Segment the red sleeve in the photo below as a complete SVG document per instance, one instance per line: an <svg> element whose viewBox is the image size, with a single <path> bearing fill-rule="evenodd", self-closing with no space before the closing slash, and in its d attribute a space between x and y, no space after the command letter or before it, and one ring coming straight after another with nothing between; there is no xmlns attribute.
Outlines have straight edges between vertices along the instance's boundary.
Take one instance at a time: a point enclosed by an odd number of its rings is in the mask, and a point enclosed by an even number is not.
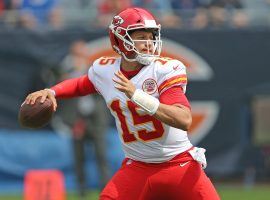
<svg viewBox="0 0 270 200"><path fill-rule="evenodd" d="M165 91L160 95L160 99L159 99L161 103L169 105L178 104L182 105L191 109L189 102L187 98L183 92L183 90L181 86L177 86L170 88Z"/></svg>
<svg viewBox="0 0 270 200"><path fill-rule="evenodd" d="M68 79L52 87L51 89L55 91L56 95L56 98L70 98L74 97L83 96L97 92L93 84L89 79L87 75L82 76L77 78Z"/></svg>

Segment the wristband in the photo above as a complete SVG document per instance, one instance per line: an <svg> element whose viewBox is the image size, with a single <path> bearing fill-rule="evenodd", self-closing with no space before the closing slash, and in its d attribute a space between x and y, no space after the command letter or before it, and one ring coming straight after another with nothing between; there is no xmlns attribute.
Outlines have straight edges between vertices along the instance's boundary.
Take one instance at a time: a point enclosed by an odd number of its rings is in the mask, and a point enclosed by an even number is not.
<svg viewBox="0 0 270 200"><path fill-rule="evenodd" d="M160 103L158 99L146 93L139 89L136 89L131 99L134 103L142 108L148 112L148 114L153 115L155 114L158 108Z"/></svg>

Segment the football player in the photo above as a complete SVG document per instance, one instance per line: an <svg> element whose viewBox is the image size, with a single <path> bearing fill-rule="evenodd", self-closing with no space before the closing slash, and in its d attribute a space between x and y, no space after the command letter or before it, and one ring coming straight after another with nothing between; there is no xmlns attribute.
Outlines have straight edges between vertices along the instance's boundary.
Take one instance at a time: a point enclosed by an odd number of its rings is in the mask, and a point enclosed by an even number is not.
<svg viewBox="0 0 270 200"><path fill-rule="evenodd" d="M102 57L96 60L90 68L87 75L63 81L49 89L40 90L27 96L26 103L33 104L37 98L41 96L43 102L47 97L53 101L55 110L57 106L56 98L69 98L87 95L98 92L103 97L115 120L125 157L121 167L112 178L100 194L100 200L112 199L119 200L149 200L166 199L177 200L181 199L190 200L215 200L220 199L212 183L203 170L206 166L205 149L194 147L188 139L187 132L192 122L191 109L185 94L187 82L186 68L180 61L169 58L160 57L162 43L160 35L161 26L156 21L152 14L141 8L128 8L114 17L109 27L109 35L112 47L120 56L119 58L111 57Z"/></svg>

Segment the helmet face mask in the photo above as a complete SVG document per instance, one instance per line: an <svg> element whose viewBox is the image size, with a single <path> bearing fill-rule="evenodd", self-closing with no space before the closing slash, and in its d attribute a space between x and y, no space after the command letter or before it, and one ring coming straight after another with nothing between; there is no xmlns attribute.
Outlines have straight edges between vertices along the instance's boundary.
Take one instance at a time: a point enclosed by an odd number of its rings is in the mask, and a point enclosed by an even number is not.
<svg viewBox="0 0 270 200"><path fill-rule="evenodd" d="M154 17L147 11L143 9L139 8L130 8L123 11L118 15L114 17L109 28L110 38L113 49L118 53L124 57L124 59L131 62L136 61L144 65L149 65L152 61L156 57L160 56L162 46L162 42L160 38L160 32L161 26L156 24ZM131 34L138 30L149 32L153 33L153 40L138 40L132 39ZM136 47L136 43L144 43L147 48L147 52L140 52Z"/></svg>

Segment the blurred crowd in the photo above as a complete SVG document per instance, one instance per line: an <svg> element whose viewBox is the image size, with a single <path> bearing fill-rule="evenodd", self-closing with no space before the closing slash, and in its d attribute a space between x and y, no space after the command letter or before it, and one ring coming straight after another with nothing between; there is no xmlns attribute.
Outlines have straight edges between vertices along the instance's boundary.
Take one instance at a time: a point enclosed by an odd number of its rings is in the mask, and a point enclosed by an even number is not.
<svg viewBox="0 0 270 200"><path fill-rule="evenodd" d="M126 8L132 6L137 6L146 8L152 11L164 27L189 29L226 28L236 28L238 29L257 26L270 27L270 0L0 0L0 26L16 26L38 30L46 28L57 29L70 26L84 26L107 27L113 15Z"/></svg>

